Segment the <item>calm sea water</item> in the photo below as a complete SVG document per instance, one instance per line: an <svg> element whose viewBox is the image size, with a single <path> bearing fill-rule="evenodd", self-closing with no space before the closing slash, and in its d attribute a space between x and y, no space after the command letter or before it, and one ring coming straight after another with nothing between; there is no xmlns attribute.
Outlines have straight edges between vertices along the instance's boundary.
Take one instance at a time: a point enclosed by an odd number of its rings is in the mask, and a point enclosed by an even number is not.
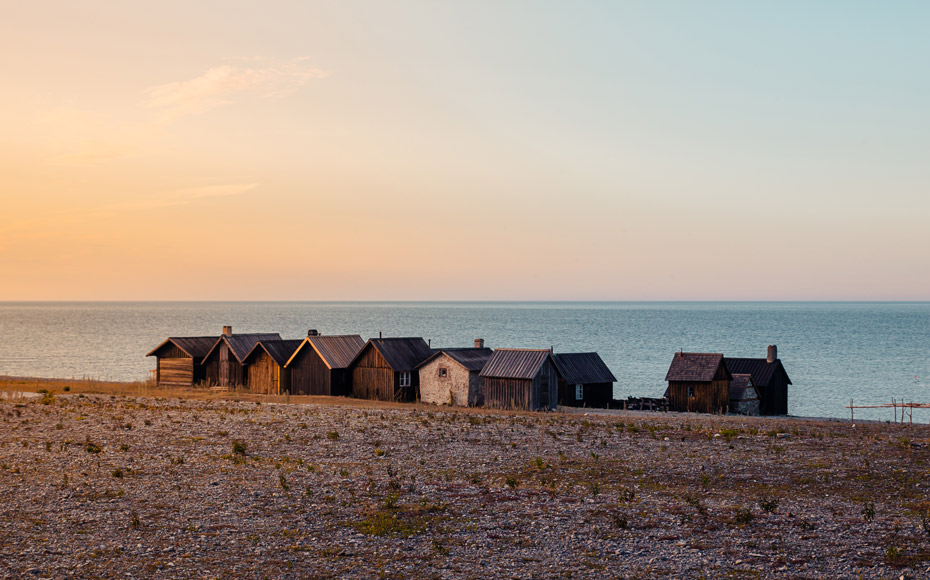
<svg viewBox="0 0 930 580"><path fill-rule="evenodd" d="M889 403L892 397L930 403L930 303L709 303L639 302L549 303L194 302L136 303L0 303L0 375L133 380L147 379L155 360L143 356L167 336L218 335L223 324L232 324L234 332L278 332L285 338L302 338L311 327L325 334L359 333L364 338L375 336L423 336L434 346L471 346L475 337L483 337L489 347L553 347L558 352L597 351L618 378L616 396L661 396L665 389L664 376L675 350L721 352L730 356L765 357L767 344L775 344L794 384L789 393L789 413L804 416L845 417L850 398L861 404ZM865 418L891 419L891 410L856 412ZM913 418L925 423L930 417L917 411Z"/></svg>

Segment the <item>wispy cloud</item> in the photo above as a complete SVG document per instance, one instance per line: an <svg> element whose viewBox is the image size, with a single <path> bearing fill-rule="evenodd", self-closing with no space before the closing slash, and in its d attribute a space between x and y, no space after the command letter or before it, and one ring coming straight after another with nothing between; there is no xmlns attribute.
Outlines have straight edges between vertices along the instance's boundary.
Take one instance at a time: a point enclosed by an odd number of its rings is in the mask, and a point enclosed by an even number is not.
<svg viewBox="0 0 930 580"><path fill-rule="evenodd" d="M156 196L87 208L82 211L71 210L57 214L45 214L27 219L4 223L0 218L0 250L4 243L3 235L15 235L31 239L51 238L62 235L62 228L66 229L74 227L85 228L89 220L98 219L110 219L121 215L208 202L212 198L240 195L258 187L259 183L233 183L226 184L177 189L162 192Z"/></svg>
<svg viewBox="0 0 930 580"><path fill-rule="evenodd" d="M154 86L145 90L147 96L146 105L163 111L165 120L189 114L198 113L223 105L233 103L247 93L254 93L263 98L279 98L289 95L312 80L324 78L330 74L326 71L311 65L307 57L301 57L282 63L264 63L260 61L251 66L223 65L209 69L203 74L193 79Z"/></svg>
<svg viewBox="0 0 930 580"><path fill-rule="evenodd" d="M109 214L119 212L149 210L170 207L188 205L200 199L240 195L257 187L259 183L239 183L207 186L179 189L166 192L154 198L131 201L108 205L95 209L96 214Z"/></svg>

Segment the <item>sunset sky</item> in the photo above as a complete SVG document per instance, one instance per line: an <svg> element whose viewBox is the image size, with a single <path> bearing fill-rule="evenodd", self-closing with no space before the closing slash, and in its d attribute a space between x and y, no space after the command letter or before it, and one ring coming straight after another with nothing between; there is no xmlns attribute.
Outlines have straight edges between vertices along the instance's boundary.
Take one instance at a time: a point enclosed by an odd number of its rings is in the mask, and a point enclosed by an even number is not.
<svg viewBox="0 0 930 580"><path fill-rule="evenodd" d="M930 300L930 4L923 2L596 2L490 1L88 2L3 1L0 21L0 300L416 300L551 299L555 300L774 299Z"/></svg>

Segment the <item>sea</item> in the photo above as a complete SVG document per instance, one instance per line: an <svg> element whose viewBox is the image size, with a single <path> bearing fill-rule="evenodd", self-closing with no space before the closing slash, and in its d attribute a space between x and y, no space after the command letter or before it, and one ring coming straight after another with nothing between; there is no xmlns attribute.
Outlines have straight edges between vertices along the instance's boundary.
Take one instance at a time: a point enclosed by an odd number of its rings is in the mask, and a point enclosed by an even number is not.
<svg viewBox="0 0 930 580"><path fill-rule="evenodd" d="M421 336L435 348L472 346L475 338L484 338L488 347L553 348L555 352L598 352L617 379L615 397L661 397L666 387L664 378L674 352L720 352L733 357L766 357L767 346L773 343L793 383L789 390L789 413L795 416L849 418L848 405L874 405L900 401L930 403L930 302L0 302L0 375L126 381L149 379L156 360L145 355L169 336L219 335L223 325L232 325L234 333L277 332L284 338L301 338L312 328L324 334L359 334L363 337ZM891 409L862 409L855 412L856 419L893 420ZM914 422L930 422L930 411L914 410Z"/></svg>

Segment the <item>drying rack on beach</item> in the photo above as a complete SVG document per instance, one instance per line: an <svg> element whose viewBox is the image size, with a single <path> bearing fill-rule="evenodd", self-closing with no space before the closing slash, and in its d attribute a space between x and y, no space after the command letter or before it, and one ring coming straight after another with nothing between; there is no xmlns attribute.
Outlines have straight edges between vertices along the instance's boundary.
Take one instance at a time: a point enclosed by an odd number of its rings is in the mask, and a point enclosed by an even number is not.
<svg viewBox="0 0 930 580"><path fill-rule="evenodd" d="M850 421L854 423L854 409L890 408L894 410L894 422L904 424L906 419L909 424L913 424L913 409L930 409L930 404L924 403L904 402L904 400L897 400L893 398L891 403L876 405L854 405L854 402L851 398L850 403L847 407L850 411ZM900 410L900 422L899 419L899 408Z"/></svg>

